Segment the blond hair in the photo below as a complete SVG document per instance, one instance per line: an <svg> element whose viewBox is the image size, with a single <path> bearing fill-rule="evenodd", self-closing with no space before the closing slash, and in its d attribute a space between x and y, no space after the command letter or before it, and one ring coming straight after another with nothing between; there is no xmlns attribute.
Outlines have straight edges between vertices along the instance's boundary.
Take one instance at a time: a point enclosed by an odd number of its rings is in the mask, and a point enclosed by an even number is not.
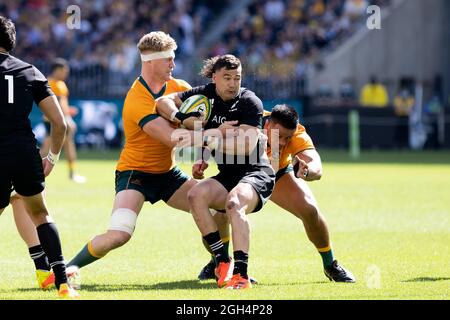
<svg viewBox="0 0 450 320"><path fill-rule="evenodd" d="M144 35L138 42L137 47L140 52L141 53L149 51L154 52L159 52L169 50L177 50L177 45L174 39L170 35L165 33L161 31L155 31Z"/></svg>

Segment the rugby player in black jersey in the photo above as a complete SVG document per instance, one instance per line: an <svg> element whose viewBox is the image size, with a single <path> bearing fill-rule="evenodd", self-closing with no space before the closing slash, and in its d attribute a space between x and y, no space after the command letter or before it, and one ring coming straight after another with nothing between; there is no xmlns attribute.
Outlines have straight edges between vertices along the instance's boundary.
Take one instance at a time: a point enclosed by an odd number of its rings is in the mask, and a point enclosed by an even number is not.
<svg viewBox="0 0 450 320"><path fill-rule="evenodd" d="M16 34L15 27L12 21L0 15L0 168L0 215L9 203L13 187L24 201L25 207L36 227L37 233L42 247L54 272L56 286L60 297L75 298L79 295L67 282L66 269L62 252L60 240L57 229L48 213L43 197L45 178L52 170L59 156L67 127L59 103L49 87L47 80L39 70L32 65L16 58L8 53L14 49L16 42ZM50 121L52 142L48 155L43 160L40 156L30 122L28 118L33 106L34 101Z"/></svg>
<svg viewBox="0 0 450 320"><path fill-rule="evenodd" d="M242 67L238 58L228 54L206 60L202 70L202 75L213 80L208 84L180 93L173 94L160 98L157 102L158 112L167 119L177 121L173 116L186 98L199 94L206 96L212 104L212 111L204 129L216 128L228 122L230 134L213 147L215 159L218 164L219 174L204 180L190 190L188 197L193 217L204 239L215 256L217 263L215 271L218 286L233 289L241 289L252 288L247 271L250 235L250 225L246 215L260 210L269 198L273 190L276 177L265 151L266 141L260 131L262 122L263 110L262 102L255 93L241 86ZM230 220L232 232L234 266L231 277L232 262L220 238L217 226L208 208L225 211ZM211 146L211 137L206 137L205 144Z"/></svg>

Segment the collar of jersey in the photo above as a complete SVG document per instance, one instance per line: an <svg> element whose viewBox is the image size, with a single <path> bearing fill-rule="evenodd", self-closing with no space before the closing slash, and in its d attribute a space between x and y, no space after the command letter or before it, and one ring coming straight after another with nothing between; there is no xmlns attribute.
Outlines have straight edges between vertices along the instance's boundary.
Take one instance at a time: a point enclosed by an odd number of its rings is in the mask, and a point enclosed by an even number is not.
<svg viewBox="0 0 450 320"><path fill-rule="evenodd" d="M164 84L162 88L158 93L154 93L145 81L142 76L141 74L138 79L141 84L146 88L153 97L155 99L159 98L159 97L163 96L164 93L166 89L167 85L167 83Z"/></svg>

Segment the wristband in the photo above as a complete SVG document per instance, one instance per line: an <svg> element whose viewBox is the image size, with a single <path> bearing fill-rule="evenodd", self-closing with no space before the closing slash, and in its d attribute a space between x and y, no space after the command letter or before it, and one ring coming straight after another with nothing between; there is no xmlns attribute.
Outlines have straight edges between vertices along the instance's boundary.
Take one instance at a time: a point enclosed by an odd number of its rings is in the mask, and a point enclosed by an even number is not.
<svg viewBox="0 0 450 320"><path fill-rule="evenodd" d="M60 153L56 154L52 153L52 152L50 149L49 152L46 158L47 158L48 161L53 165L57 164L56 163L59 159Z"/></svg>
<svg viewBox="0 0 450 320"><path fill-rule="evenodd" d="M178 113L178 110L175 111L174 110L170 117L170 121L175 122L175 118L177 113Z"/></svg>

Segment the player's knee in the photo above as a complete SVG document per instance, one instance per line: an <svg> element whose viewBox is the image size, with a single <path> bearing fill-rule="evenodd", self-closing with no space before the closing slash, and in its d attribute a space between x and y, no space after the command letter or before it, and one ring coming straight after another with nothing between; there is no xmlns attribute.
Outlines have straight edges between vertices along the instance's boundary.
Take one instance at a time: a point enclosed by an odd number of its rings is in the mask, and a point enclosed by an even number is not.
<svg viewBox="0 0 450 320"><path fill-rule="evenodd" d="M47 216L48 214L47 208L46 208L44 204L35 204L31 205L27 205L26 209L28 213L32 218L35 217Z"/></svg>
<svg viewBox="0 0 450 320"><path fill-rule="evenodd" d="M300 201L296 206L296 208L295 212L296 216L306 222L310 221L314 221L318 220L319 214L319 210L317 206L314 202L305 200L304 201Z"/></svg>
<svg viewBox="0 0 450 320"><path fill-rule="evenodd" d="M134 231L136 225L137 215L133 210L125 208L119 208L114 210L111 216L111 221L109 231L117 231L112 233L113 242L119 246L120 246L129 241Z"/></svg>
<svg viewBox="0 0 450 320"><path fill-rule="evenodd" d="M227 214L221 212L217 213L217 211L213 216L214 220L218 226L225 226L229 224L229 218ZM211 212L211 209L210 210Z"/></svg>
<svg viewBox="0 0 450 320"><path fill-rule="evenodd" d="M130 234L126 232L114 230L108 230L108 238L109 246L108 246L110 250L113 249L120 247L127 243L131 238Z"/></svg>
<svg viewBox="0 0 450 320"><path fill-rule="evenodd" d="M195 206L202 203L206 202L206 200L208 197L208 190L205 188L198 188L194 187L188 192L188 196L187 194L189 204Z"/></svg>
<svg viewBox="0 0 450 320"><path fill-rule="evenodd" d="M227 214L230 220L231 219L237 218L241 218L245 217L245 212L242 208L244 199L239 194L235 193L230 193L227 198L226 201L225 205Z"/></svg>

